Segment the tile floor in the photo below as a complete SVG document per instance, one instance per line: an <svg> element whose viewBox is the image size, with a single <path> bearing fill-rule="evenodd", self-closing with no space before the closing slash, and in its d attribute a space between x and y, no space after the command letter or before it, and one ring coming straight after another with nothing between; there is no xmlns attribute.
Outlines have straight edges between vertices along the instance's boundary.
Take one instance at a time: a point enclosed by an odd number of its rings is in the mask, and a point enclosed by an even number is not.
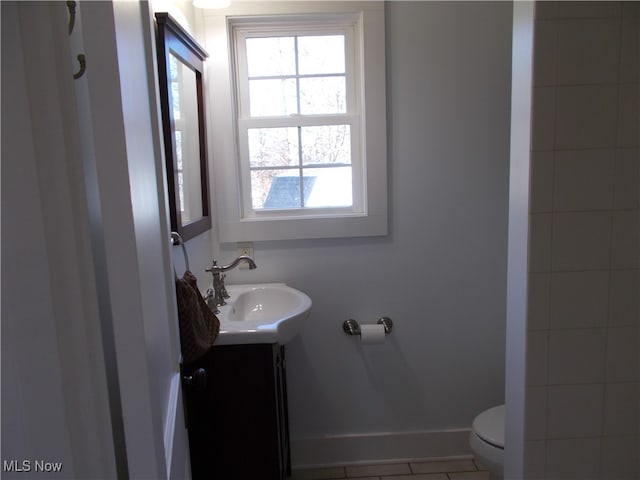
<svg viewBox="0 0 640 480"><path fill-rule="evenodd" d="M471 459L457 459L455 460L417 461L392 463L388 464L362 465L293 470L292 480L329 480L346 479L369 480L489 480L489 472Z"/></svg>

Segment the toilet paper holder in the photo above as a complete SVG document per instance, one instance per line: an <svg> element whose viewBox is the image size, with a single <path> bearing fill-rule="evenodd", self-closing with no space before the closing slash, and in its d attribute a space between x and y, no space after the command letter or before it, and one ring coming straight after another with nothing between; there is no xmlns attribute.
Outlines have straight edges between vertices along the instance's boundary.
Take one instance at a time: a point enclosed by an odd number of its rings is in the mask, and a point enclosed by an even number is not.
<svg viewBox="0 0 640 480"><path fill-rule="evenodd" d="M357 321L353 319L348 319L343 322L343 329L346 334L351 335L361 335L360 327ZM381 317L376 323L384 326L385 334L389 334L393 328L393 324L392 320L388 317Z"/></svg>

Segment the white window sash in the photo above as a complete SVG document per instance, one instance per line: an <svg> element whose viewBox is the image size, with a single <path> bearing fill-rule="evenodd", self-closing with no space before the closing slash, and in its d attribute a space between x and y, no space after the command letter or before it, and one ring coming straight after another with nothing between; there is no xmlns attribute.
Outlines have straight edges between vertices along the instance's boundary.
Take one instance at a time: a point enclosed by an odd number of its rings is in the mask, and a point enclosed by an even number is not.
<svg viewBox="0 0 640 480"><path fill-rule="evenodd" d="M335 21L345 23L341 27L331 24L327 24L324 17L320 20L304 17L299 19L300 23L287 27L259 21L254 24L245 18L239 26L231 19L234 39L235 67L239 93L239 105L238 116L243 119L250 118L249 109L249 93L246 51L244 47L247 38L257 38L287 36L340 35L345 35L345 69L347 108L347 114L358 112L360 108L360 101L357 94L360 84L359 71L356 61L358 52L360 48L358 30L361 15L336 16L332 17ZM275 17L272 21L289 22L294 20ZM306 76L294 75L293 78L303 78ZM279 78L291 77L287 75ZM319 75L308 75L315 77Z"/></svg>
<svg viewBox="0 0 640 480"><path fill-rule="evenodd" d="M266 218L270 216L279 217L285 216L291 218L295 217L318 216L323 217L334 214L347 214L362 215L366 214L366 203L364 198L366 190L363 186L366 181L361 145L362 139L359 116L342 116L340 120L333 117L334 123L325 122L319 123L313 122L308 118L304 118L309 122L281 124L279 120L265 118L247 119L240 122L239 131L239 156L247 161L241 161L239 165L242 189L242 219ZM328 208L310 207L283 210L275 209L256 210L252 208L251 173L248 146L248 128L273 127L323 126L333 124L345 124L351 127L350 143L351 154L352 184L352 205L348 207L332 207ZM312 164L302 168L321 168ZM326 165L342 166L345 164L321 164ZM284 169L288 168L278 167Z"/></svg>

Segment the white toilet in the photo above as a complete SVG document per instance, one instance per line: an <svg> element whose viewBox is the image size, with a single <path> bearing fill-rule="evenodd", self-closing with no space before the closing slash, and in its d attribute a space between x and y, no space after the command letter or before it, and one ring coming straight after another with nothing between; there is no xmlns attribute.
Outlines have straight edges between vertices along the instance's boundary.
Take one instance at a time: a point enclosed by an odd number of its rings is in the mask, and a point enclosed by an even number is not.
<svg viewBox="0 0 640 480"><path fill-rule="evenodd" d="M505 428L504 405L500 405L489 409L481 413L474 419L470 436L470 446L478 461L490 471L490 480L500 480L503 478L504 456L504 444Z"/></svg>

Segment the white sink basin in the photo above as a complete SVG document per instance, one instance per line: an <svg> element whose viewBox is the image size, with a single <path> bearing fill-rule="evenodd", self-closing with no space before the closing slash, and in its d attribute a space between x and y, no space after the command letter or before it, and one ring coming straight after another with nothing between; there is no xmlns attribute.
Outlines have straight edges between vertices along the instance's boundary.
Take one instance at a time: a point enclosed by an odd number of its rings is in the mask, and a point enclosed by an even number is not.
<svg viewBox="0 0 640 480"><path fill-rule="evenodd" d="M271 283L267 284L239 285L230 285L226 287L230 297L227 301L227 305L219 307L220 332L214 345L276 343L283 345L291 340L298 332L301 324L308 316L312 303L309 297L304 293L281 283Z"/></svg>

